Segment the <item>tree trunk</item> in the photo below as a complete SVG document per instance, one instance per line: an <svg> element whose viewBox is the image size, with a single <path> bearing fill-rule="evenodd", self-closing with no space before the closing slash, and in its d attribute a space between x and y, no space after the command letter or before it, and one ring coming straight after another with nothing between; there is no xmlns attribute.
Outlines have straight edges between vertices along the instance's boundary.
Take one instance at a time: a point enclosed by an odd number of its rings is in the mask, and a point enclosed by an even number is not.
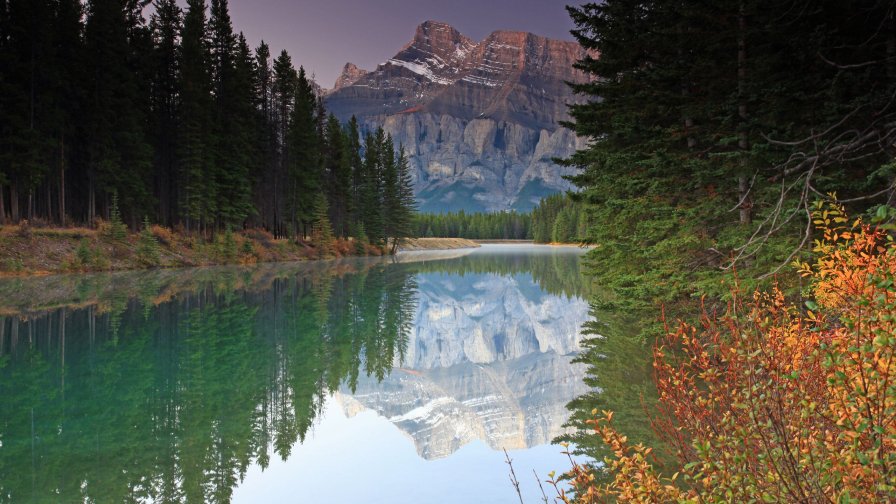
<svg viewBox="0 0 896 504"><path fill-rule="evenodd" d="M51 178L48 176L45 183L46 201L46 218L49 223L53 220L52 204L51 189Z"/></svg>
<svg viewBox="0 0 896 504"><path fill-rule="evenodd" d="M892 9L888 13L889 18L887 23L888 27L888 34L886 46L887 62L887 76L891 87L896 83L896 12Z"/></svg>
<svg viewBox="0 0 896 504"><path fill-rule="evenodd" d="M6 219L5 200L4 195L5 189L1 184L0 187L0 225L6 225Z"/></svg>
<svg viewBox="0 0 896 504"><path fill-rule="evenodd" d="M13 223L19 223L21 218L19 209L18 194L18 185L16 180L14 179L10 187L10 194L11 216Z"/></svg>
<svg viewBox="0 0 896 504"><path fill-rule="evenodd" d="M60 140L60 153L59 176L58 201L59 215L59 224L64 227L66 224L65 199L65 145L64 134Z"/></svg>
<svg viewBox="0 0 896 504"><path fill-rule="evenodd" d="M694 124L692 119L688 113L683 114L684 132L686 136L687 148L692 151L696 146L696 139L693 137L692 132ZM690 87L687 75L681 80L681 86L682 106L686 109L688 104L687 99L690 93ZM683 50L679 48L678 53L679 62L683 62L684 58Z"/></svg>
<svg viewBox="0 0 896 504"><path fill-rule="evenodd" d="M96 198L94 185L92 179L88 184L88 226L93 227L95 222L95 218Z"/></svg>
<svg viewBox="0 0 896 504"><path fill-rule="evenodd" d="M747 56L746 47L746 21L745 2L741 1L739 6L738 27L738 50L737 54L738 68L738 94L739 98L738 113L740 119L738 137L738 147L741 152L740 163L740 174L738 178L739 216L739 222L743 225L749 225L752 221L752 199L750 195L747 152L749 148L747 132L746 73Z"/></svg>

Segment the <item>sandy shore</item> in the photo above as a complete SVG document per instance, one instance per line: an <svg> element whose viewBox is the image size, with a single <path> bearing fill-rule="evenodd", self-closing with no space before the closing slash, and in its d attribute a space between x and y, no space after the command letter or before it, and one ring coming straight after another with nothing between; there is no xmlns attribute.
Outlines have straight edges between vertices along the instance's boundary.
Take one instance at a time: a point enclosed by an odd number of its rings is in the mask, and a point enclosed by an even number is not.
<svg viewBox="0 0 896 504"><path fill-rule="evenodd" d="M399 249L403 251L442 250L447 250L473 248L477 248L481 246L472 240L460 238L419 238L409 240Z"/></svg>

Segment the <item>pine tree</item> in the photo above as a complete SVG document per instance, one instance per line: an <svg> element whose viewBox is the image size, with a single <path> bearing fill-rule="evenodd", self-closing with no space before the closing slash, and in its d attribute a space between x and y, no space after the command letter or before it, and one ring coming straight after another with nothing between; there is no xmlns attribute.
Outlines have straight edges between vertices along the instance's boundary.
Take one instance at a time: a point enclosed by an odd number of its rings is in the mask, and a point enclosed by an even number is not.
<svg viewBox="0 0 896 504"><path fill-rule="evenodd" d="M371 243L376 244L381 244L385 238L384 229L382 193L382 172L384 155L381 153L385 143L385 133L380 127L373 136L369 134L365 136L364 158L359 193L361 219L366 233Z"/></svg>
<svg viewBox="0 0 896 504"><path fill-rule="evenodd" d="M386 176L387 186L394 184L394 201L389 196L383 199L387 201L386 210L391 229L392 246L390 251L394 254L405 240L415 235L414 226L417 206L413 188L413 182L407 157L404 147L400 146L398 155L394 163L394 181L392 173ZM393 192L389 189L387 195Z"/></svg>
<svg viewBox="0 0 896 504"><path fill-rule="evenodd" d="M321 152L320 139L315 118L317 98L303 68L300 67L295 86L294 104L290 118L287 141L289 154L288 167L289 192L288 197L290 215L294 222L297 235L301 237L307 236L307 231L311 223L316 206L315 196L322 188L320 152Z"/></svg>
<svg viewBox="0 0 896 504"><path fill-rule="evenodd" d="M54 59L53 38L53 8L50 1L42 0L9 0L6 6L6 22L5 59L9 73L2 79L7 82L5 91L9 93L1 103L6 110L5 119L11 122L0 127L0 139L2 139L7 176L10 181L10 202L14 221L25 215L31 220L35 217L35 192L47 173L47 166L50 160L47 154L54 146L52 131L57 129L59 118L56 112L57 103L53 87ZM24 200L24 210L20 206L20 198Z"/></svg>
<svg viewBox="0 0 896 504"><path fill-rule="evenodd" d="M118 196L117 192L113 192L111 196L111 202L109 208L109 223L108 234L111 239L117 242L124 242L127 237L127 228L123 222L120 210Z"/></svg>
<svg viewBox="0 0 896 504"><path fill-rule="evenodd" d="M275 230L275 234L283 235L287 234L286 226L295 224L296 215L289 213L295 210L294 201L290 201L290 195L294 193L295 188L288 177L289 169L291 162L291 153L288 138L290 120L295 102L295 92L298 76L288 52L283 50L273 64L273 77L271 91L271 120L273 137L274 157L273 162L271 196L273 200L273 207L271 227Z"/></svg>
<svg viewBox="0 0 896 504"><path fill-rule="evenodd" d="M276 221L278 198L276 181L277 167L277 140L274 127L273 106L273 71L269 46L263 40L255 51L254 77L256 118L255 137L257 158L253 162L255 190L254 202L259 214L259 223L276 233L277 229Z"/></svg>
<svg viewBox="0 0 896 504"><path fill-rule="evenodd" d="M96 0L90 2L85 30L86 49L89 80L86 84L91 91L84 106L87 166L87 208L88 220L92 220L97 207L97 193L103 198L107 211L110 196L114 192L118 194L123 213L134 223L138 212L149 204L149 171L151 167L151 149L146 140L144 106L149 97L141 96L142 65L144 61L138 56L140 50L146 47L148 33L132 1L124 3L114 0Z"/></svg>
<svg viewBox="0 0 896 504"><path fill-rule="evenodd" d="M214 97L213 128L213 176L217 190L216 223L221 226L241 225L251 210L251 184L249 175L253 145L252 131L255 125L253 106L253 84L254 70L245 38L234 34L229 14L227 0L212 0L209 24L210 41L211 83Z"/></svg>
<svg viewBox="0 0 896 504"><path fill-rule="evenodd" d="M349 141L344 130L336 117L331 114L327 120L325 135L324 174L325 185L331 205L330 216L337 234L343 237L347 236L350 210L352 182L352 171L350 163Z"/></svg>
<svg viewBox="0 0 896 504"><path fill-rule="evenodd" d="M351 180L350 199L351 203L347 208L350 218L353 222L361 222L361 216L362 206L361 202L364 177L364 164L361 154L361 141L362 139L358 122L355 116L352 116L346 128L346 145L348 156L348 162L351 172Z"/></svg>
<svg viewBox="0 0 896 504"><path fill-rule="evenodd" d="M395 220L399 218L400 212L398 190L398 173L394 149L394 144L390 136L386 136L381 146L381 199L384 243L391 249L398 246L390 244L396 236L396 228L398 224Z"/></svg>
<svg viewBox="0 0 896 504"><path fill-rule="evenodd" d="M331 223L329 217L329 210L326 196L320 191L314 198L315 203L312 221L312 241L317 248L319 257L324 257L332 254L334 239Z"/></svg>
<svg viewBox="0 0 896 504"><path fill-rule="evenodd" d="M180 57L180 90L181 94L180 117L179 165L180 169L180 213L188 230L194 229L201 230L213 213L217 191L214 178L209 177L213 161L211 130L212 117L211 84L208 68L209 51L206 33L206 5L204 0L189 0L181 36Z"/></svg>
<svg viewBox="0 0 896 504"><path fill-rule="evenodd" d="M141 231L138 239L138 243L136 253L138 260L146 266L157 266L160 261L160 252L158 242L152 232L150 222L148 217L144 217Z"/></svg>
<svg viewBox="0 0 896 504"><path fill-rule="evenodd" d="M154 149L154 193L158 203L160 221L171 226L177 217L178 169L178 112L180 69L180 63L178 55L178 39L182 31L183 13L175 0L157 0L151 22L154 44L154 56L155 70L152 89L153 129L152 141Z"/></svg>

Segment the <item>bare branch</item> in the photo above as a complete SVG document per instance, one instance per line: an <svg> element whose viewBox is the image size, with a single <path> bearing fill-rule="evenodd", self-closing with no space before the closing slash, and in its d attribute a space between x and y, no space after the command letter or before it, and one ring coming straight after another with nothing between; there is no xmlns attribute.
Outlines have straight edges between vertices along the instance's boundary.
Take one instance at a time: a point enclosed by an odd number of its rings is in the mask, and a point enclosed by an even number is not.
<svg viewBox="0 0 896 504"><path fill-rule="evenodd" d="M512 464L512 460L509 455L506 449L503 449L505 456L505 460L509 467L510 472L509 477L511 482L514 487L519 498L520 504L525 504L522 495L521 496L520 483L516 477L514 469Z"/></svg>
<svg viewBox="0 0 896 504"><path fill-rule="evenodd" d="M542 496L542 500L545 504L549 504L549 500L547 496L541 481L537 474L537 473L534 468L533 470L533 474L539 486Z"/></svg>
<svg viewBox="0 0 896 504"><path fill-rule="evenodd" d="M818 57L827 64L835 68L843 70L861 68L880 64L888 59L880 60L873 60L861 63L853 64L839 64L832 61L825 57L821 52L817 52Z"/></svg>

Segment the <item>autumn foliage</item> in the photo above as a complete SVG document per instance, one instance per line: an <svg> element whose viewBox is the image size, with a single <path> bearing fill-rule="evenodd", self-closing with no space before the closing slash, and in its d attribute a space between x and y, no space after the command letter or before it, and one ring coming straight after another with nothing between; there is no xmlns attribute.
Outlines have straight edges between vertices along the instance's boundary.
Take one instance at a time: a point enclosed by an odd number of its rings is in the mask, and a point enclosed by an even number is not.
<svg viewBox="0 0 896 504"><path fill-rule="evenodd" d="M850 502L863 503L896 501L896 378L893 367L896 333L896 247L886 231L855 221L851 226L840 208L819 205L813 218L824 235L814 243L814 261L796 265L807 283L806 299L791 302L779 289L745 295L735 290L725 312L717 316L704 309L699 324L673 324L654 348L654 364L660 402L654 427L675 451L680 463L675 474L661 473L652 464L651 448L631 443L612 426L612 412L605 412L592 422L595 430L614 454L605 461L610 483L598 484L583 467L575 466L570 474L576 497L561 497L566 502Z"/></svg>

